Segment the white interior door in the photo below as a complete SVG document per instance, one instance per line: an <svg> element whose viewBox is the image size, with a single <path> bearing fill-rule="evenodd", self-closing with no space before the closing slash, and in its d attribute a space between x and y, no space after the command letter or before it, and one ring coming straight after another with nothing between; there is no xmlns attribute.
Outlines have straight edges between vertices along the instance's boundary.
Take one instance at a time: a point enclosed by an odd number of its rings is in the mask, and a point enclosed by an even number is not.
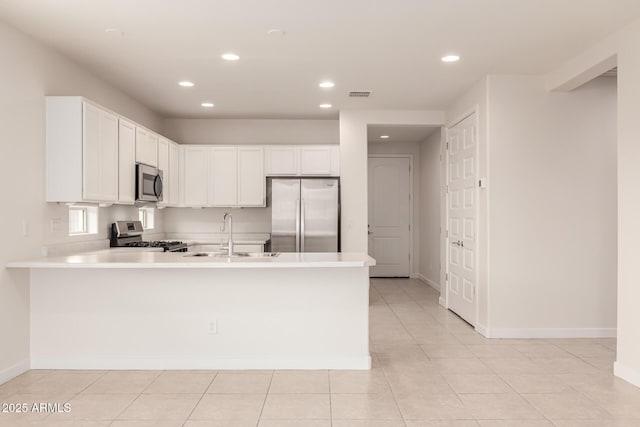
<svg viewBox="0 0 640 427"><path fill-rule="evenodd" d="M448 307L468 322L475 326L476 312L477 255L477 178L477 143L475 114L448 130L448 205L447 209L448 227L448 237L447 241L448 255L448 274L447 289Z"/></svg>
<svg viewBox="0 0 640 427"><path fill-rule="evenodd" d="M375 277L409 277L410 273L410 193L411 189L410 166L410 159L401 157L369 157L368 162L368 183L369 253L376 261L376 266L370 268L370 276Z"/></svg>

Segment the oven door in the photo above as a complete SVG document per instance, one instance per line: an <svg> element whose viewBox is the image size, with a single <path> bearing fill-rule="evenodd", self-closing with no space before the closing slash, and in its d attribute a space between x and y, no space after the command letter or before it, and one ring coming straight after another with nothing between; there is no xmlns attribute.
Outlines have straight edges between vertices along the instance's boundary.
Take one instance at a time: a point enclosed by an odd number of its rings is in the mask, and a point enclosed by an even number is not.
<svg viewBox="0 0 640 427"><path fill-rule="evenodd" d="M136 200L141 201L157 202L163 200L163 173L156 168L142 164L136 164L136 174L137 178L136 183Z"/></svg>

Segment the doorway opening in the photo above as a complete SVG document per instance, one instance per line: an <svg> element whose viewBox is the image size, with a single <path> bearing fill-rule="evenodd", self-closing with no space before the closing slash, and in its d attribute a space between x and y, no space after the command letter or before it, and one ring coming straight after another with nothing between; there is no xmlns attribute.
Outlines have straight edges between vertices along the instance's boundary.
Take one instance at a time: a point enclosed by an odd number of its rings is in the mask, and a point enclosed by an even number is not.
<svg viewBox="0 0 640 427"><path fill-rule="evenodd" d="M440 183L439 158L440 127L419 125L369 125L367 129L368 149L368 243L369 253L376 261L377 265L369 270L371 277L419 278L424 280L429 276L429 284L440 293L440 255L439 244L440 210L439 187ZM435 144L435 165L424 160L425 154L432 154L433 150L425 152L422 146L428 143ZM435 248L433 258L428 258L430 248Z"/></svg>

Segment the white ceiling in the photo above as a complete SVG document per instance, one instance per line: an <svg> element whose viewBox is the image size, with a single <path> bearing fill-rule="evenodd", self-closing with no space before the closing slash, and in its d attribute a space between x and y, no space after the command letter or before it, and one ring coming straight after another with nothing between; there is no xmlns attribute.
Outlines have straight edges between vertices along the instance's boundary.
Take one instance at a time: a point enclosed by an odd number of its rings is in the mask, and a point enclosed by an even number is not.
<svg viewBox="0 0 640 427"><path fill-rule="evenodd" d="M483 75L490 73L544 73L640 15L640 0L335 0L312 1L296 0L0 0L0 18L69 56L165 117L336 118L338 109L442 109ZM346 96L347 90L373 90L370 99L351 99ZM444 64L438 59L447 52L462 55L460 63ZM242 59L233 63L220 60L220 54L230 51L239 54ZM335 80L336 88L322 91L317 85L323 79ZM178 87L176 83L184 78L197 83L191 90ZM267 36L267 30L274 28L286 30L285 37ZM213 101L217 106L207 111L199 106L202 101ZM125 35L104 33L105 28L118 27ZM335 107L327 112L317 106L328 101Z"/></svg>
<svg viewBox="0 0 640 427"><path fill-rule="evenodd" d="M439 127L425 126L396 125L392 126L388 125L373 126L368 126L368 143L383 143L387 144L400 143L419 143L424 141L432 134L439 129ZM380 139L381 134L389 136L389 139Z"/></svg>

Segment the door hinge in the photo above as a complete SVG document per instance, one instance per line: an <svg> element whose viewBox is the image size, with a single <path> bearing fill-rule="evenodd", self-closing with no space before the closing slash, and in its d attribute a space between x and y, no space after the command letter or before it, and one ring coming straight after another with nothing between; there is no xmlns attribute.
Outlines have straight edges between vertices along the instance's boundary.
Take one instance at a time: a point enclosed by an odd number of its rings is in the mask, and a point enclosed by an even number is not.
<svg viewBox="0 0 640 427"><path fill-rule="evenodd" d="M448 273L445 273L445 281L448 281Z"/></svg>
<svg viewBox="0 0 640 427"><path fill-rule="evenodd" d="M448 239L449 235L449 230L446 230L446 236Z"/></svg>
<svg viewBox="0 0 640 427"><path fill-rule="evenodd" d="M447 142L446 144L446 148L448 151L449 147L449 142Z"/></svg>
<svg viewBox="0 0 640 427"><path fill-rule="evenodd" d="M411 227L410 223L408 227L409 231L411 231Z"/></svg>
<svg viewBox="0 0 640 427"><path fill-rule="evenodd" d="M449 187L450 186L446 185L446 193L450 192L449 191Z"/></svg>

